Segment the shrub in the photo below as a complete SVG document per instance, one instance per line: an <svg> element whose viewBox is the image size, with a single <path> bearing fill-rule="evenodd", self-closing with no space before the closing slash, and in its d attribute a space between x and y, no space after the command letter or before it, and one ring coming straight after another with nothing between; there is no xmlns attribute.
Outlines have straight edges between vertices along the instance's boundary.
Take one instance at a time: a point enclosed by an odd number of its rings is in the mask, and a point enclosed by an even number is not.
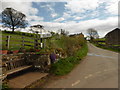
<svg viewBox="0 0 120 90"><path fill-rule="evenodd" d="M87 42L85 40L83 37L68 37L68 36L63 36L61 37L62 38L54 42L54 44L52 46L54 46L54 47L59 47L62 48L66 52L67 56L73 56L78 49L79 48L84 45ZM55 45L54 44L55 44Z"/></svg>
<svg viewBox="0 0 120 90"><path fill-rule="evenodd" d="M73 67L73 64L71 63L66 59L62 59L57 62L58 63L52 64L51 71L53 73L56 75L63 75L69 73Z"/></svg>
<svg viewBox="0 0 120 90"><path fill-rule="evenodd" d="M86 43L80 50L79 49L77 53L76 54L76 58L77 56L80 60L81 59L85 56L86 56L88 51L88 47Z"/></svg>
<svg viewBox="0 0 120 90"><path fill-rule="evenodd" d="M75 65L79 63L79 62L83 57L87 55L88 49L87 44L84 44L82 48L76 52L74 56L71 56L64 59L60 59L59 61L54 64L52 64L50 71L52 73L56 75L64 75L68 73L73 69Z"/></svg>

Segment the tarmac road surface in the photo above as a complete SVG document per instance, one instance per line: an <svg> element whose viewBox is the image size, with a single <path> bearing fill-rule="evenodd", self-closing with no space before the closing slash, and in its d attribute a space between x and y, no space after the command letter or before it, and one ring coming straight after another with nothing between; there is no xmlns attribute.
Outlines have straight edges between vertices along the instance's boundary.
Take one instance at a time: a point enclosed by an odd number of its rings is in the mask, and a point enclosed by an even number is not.
<svg viewBox="0 0 120 90"><path fill-rule="evenodd" d="M68 75L64 76L61 78L57 80L50 81L43 87L46 88L118 88L118 53L102 49L99 48L89 43L88 44L89 50L88 54L81 63L74 68Z"/></svg>

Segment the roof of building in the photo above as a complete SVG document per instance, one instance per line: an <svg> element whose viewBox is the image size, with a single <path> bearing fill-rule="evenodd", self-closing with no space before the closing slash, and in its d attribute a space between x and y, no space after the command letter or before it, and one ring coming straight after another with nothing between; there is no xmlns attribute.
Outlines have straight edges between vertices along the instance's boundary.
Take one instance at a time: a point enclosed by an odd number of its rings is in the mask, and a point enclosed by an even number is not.
<svg viewBox="0 0 120 90"><path fill-rule="evenodd" d="M109 32L105 35L105 37L114 33L120 34L120 29L118 28L115 29Z"/></svg>

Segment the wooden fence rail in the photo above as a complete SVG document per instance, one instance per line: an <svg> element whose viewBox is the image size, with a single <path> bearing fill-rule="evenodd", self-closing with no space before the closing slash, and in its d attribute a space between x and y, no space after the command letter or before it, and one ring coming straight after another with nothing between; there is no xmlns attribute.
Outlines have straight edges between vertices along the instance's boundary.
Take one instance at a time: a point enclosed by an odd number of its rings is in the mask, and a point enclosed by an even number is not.
<svg viewBox="0 0 120 90"><path fill-rule="evenodd" d="M10 49L10 45L14 45L12 44L17 45L21 46L19 47L22 48L20 47L25 48L25 46L31 47L36 49L42 47L41 44L41 39L40 37L35 38L23 37L9 36L3 36L4 39L2 39L2 42L4 42L6 49ZM42 45L46 45L44 44L42 44ZM14 43L15 42L17 43Z"/></svg>

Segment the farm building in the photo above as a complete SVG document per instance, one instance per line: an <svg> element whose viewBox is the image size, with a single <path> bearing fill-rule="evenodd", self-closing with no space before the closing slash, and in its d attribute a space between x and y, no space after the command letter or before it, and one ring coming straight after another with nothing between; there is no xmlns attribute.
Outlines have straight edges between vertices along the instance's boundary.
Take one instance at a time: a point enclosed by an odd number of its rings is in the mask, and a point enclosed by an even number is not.
<svg viewBox="0 0 120 90"><path fill-rule="evenodd" d="M106 40L106 44L111 45L120 45L120 29L118 28L114 29L114 30L110 32L105 35Z"/></svg>
<svg viewBox="0 0 120 90"><path fill-rule="evenodd" d="M84 37L84 34L80 33L78 34L68 35L71 37Z"/></svg>
<svg viewBox="0 0 120 90"><path fill-rule="evenodd" d="M35 26L31 26L31 30L32 32L40 34L41 38L51 37L52 36L50 32L47 30L46 31L42 25L33 25Z"/></svg>

